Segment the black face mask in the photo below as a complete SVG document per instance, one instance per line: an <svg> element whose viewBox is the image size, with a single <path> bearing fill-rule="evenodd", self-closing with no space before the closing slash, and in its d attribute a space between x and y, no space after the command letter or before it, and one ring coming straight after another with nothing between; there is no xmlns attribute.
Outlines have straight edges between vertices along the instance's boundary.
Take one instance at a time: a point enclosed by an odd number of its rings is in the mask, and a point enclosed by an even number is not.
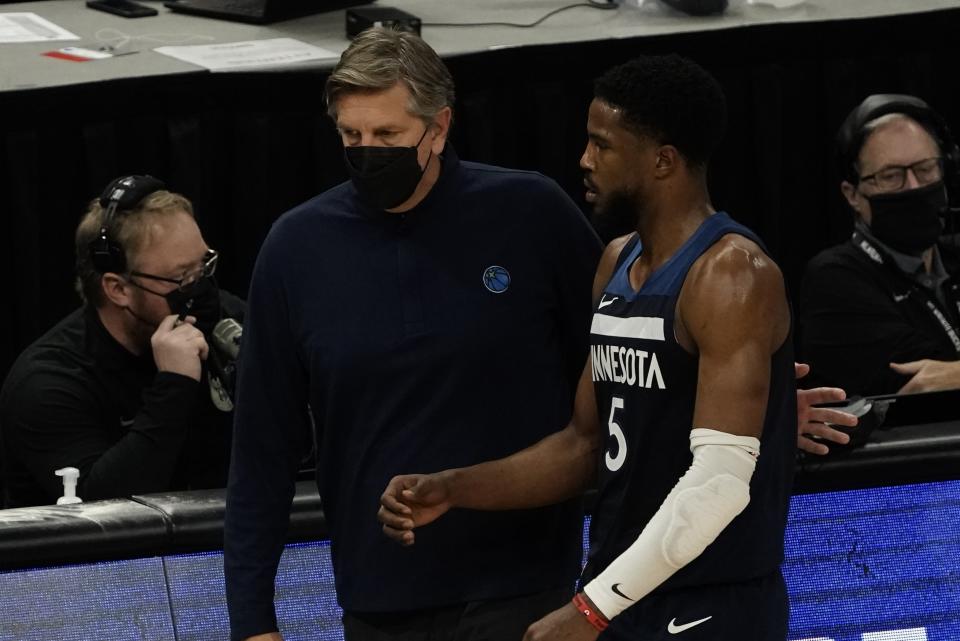
<svg viewBox="0 0 960 641"><path fill-rule="evenodd" d="M362 199L374 208L389 209L399 206L413 194L426 168L421 168L418 161L418 149L427 132L428 127L416 145L411 147L353 146L345 147L345 163L350 178Z"/></svg>
<svg viewBox="0 0 960 641"><path fill-rule="evenodd" d="M948 205L946 189L942 180L929 185L915 189L887 194L879 194L867 197L870 203L872 218L870 230L877 239L892 248L904 253L917 256L934 245L944 228L940 217Z"/></svg>
<svg viewBox="0 0 960 641"><path fill-rule="evenodd" d="M202 331L205 335L210 336L216 323L221 319L221 310L218 284L213 276L207 276L196 281L182 290L176 289L168 293L165 297L172 313L192 316L196 318L195 326Z"/></svg>

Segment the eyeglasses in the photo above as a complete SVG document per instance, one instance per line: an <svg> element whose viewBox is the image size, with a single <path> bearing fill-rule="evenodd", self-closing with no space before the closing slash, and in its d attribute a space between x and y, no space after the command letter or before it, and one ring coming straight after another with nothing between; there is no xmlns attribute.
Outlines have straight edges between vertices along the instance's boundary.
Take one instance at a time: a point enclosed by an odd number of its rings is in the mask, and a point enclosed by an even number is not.
<svg viewBox="0 0 960 641"><path fill-rule="evenodd" d="M192 285L207 277L213 276L216 270L219 255L216 250L210 249L205 252L200 266L191 270L185 272L181 277L177 279L159 276L137 271L131 271L130 276L138 277L158 281L176 284L179 291L185 291ZM157 292L153 292L141 286L141 288L159 295L164 295Z"/></svg>
<svg viewBox="0 0 960 641"><path fill-rule="evenodd" d="M926 185L942 179L943 175L943 158L936 157L924 159L906 166L888 166L872 174L858 177L863 182L871 182L880 192L888 192L900 190L906 183L907 170L911 171L920 185Z"/></svg>

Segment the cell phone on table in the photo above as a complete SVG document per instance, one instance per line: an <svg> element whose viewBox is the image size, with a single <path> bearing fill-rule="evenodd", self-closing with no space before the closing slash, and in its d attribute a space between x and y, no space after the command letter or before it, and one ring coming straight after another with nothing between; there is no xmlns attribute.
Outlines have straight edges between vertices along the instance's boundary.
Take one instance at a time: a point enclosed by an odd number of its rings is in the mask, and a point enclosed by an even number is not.
<svg viewBox="0 0 960 641"><path fill-rule="evenodd" d="M145 17L158 15L158 11L154 9L130 0L87 0L86 6L90 8L129 18Z"/></svg>

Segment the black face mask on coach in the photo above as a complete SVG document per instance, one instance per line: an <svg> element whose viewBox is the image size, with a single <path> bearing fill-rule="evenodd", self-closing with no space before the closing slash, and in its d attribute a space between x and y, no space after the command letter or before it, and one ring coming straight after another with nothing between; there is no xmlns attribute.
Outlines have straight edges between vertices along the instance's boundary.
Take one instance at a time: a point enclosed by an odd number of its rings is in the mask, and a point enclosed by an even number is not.
<svg viewBox="0 0 960 641"><path fill-rule="evenodd" d="M344 150L346 168L352 182L363 200L371 206L380 209L390 209L400 205L412 196L426 169L418 164L418 149L430 127L427 127L416 145L410 147L348 146Z"/></svg>

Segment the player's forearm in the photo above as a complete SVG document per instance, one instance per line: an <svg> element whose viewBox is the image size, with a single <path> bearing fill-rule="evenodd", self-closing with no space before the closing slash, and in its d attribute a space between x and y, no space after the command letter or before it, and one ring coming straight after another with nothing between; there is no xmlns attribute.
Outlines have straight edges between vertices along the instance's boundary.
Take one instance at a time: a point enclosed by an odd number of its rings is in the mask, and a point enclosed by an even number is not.
<svg viewBox="0 0 960 641"><path fill-rule="evenodd" d="M506 458L444 472L452 506L480 510L502 510L530 508L553 504L582 493L593 480L596 466L596 444L589 438L569 426L563 430L547 437L530 447Z"/></svg>
<svg viewBox="0 0 960 641"><path fill-rule="evenodd" d="M645 526L637 539L596 577L583 588L595 607L610 620L644 597L679 570L696 559L750 503L750 483L755 469L760 443L758 439L703 428L691 430L691 450L694 456L691 466L680 479Z"/></svg>

